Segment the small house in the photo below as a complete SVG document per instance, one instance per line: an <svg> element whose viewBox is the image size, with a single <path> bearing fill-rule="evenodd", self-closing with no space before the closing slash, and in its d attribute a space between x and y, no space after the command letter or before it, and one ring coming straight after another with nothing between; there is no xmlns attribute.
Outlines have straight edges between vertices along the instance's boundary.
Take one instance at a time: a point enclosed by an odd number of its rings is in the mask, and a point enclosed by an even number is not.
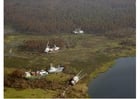
<svg viewBox="0 0 140 99"><path fill-rule="evenodd" d="M50 48L49 43L49 41L44 51L46 53L56 52L56 51L60 50L60 47L59 47L54 44L54 47Z"/></svg>
<svg viewBox="0 0 140 99"><path fill-rule="evenodd" d="M75 34L83 34L85 32L79 28L77 28L72 32Z"/></svg>
<svg viewBox="0 0 140 99"><path fill-rule="evenodd" d="M50 73L56 73L61 72L65 69L63 68L65 67L58 65L58 67L54 67L53 64L50 64L50 67L48 71Z"/></svg>

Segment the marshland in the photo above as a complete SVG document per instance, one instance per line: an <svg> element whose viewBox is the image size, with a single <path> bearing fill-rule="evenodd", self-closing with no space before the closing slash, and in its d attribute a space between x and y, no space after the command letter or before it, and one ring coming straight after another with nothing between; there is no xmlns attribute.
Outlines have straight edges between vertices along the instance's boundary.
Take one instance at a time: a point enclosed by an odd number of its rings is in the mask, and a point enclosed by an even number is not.
<svg viewBox="0 0 140 99"><path fill-rule="evenodd" d="M69 86L69 80L81 70L88 74L82 79L74 86L69 87L65 94L65 97L77 98L88 97L88 85L91 80L96 77L101 73L106 71L113 66L115 59L122 57L135 56L136 47L135 38L135 4L134 0L116 0L118 1L110 0L50 0L26 0L22 1L16 0L5 0L4 7L5 26L4 41L4 94L5 98L36 98L52 98L61 97L61 93ZM28 80L21 77L22 73L29 70L36 71L36 70L47 69L50 67L50 63L57 65L61 64L65 67L63 72L51 74L42 79ZM48 41L50 46L52 46L55 44L60 47L59 51L52 53L45 53L44 51L46 47ZM82 34L75 34L71 32L76 28L80 28L85 32Z"/></svg>

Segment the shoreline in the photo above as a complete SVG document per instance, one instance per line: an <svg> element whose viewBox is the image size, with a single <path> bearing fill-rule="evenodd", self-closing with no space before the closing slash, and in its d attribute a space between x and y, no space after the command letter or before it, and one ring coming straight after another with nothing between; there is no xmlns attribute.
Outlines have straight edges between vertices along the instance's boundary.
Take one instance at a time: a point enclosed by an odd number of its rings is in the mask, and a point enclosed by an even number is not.
<svg viewBox="0 0 140 99"><path fill-rule="evenodd" d="M47 54L47 55L43 53L41 54L37 53L33 53L25 51L25 53L18 50L16 49L18 49L17 45L13 45L13 52L14 56L4 56L5 60L5 68L4 66L5 75L4 75L6 78L6 74L12 73L15 69L21 69L25 68L25 70L30 70L28 69L36 70L44 68L49 68L49 63L59 64L60 63L64 64L65 67L66 65L66 71L63 73L57 74L53 74L46 77L46 81L52 82L47 86L45 90L40 88L37 84L31 89L33 87L27 84L32 82L30 82L23 80L25 83L21 86L25 87L23 90L15 89L14 86L12 88L5 86L4 96L7 98L10 97L16 98L17 97L31 97L36 98L34 97L39 97L46 98L44 97L53 98L60 97L60 94L65 90L67 83L71 77L72 77L76 74L82 69L84 69L84 72L90 74L78 82L75 86L73 86L66 92L66 96L64 97L75 98L82 98L89 97L88 94L88 85L91 80L96 78L101 73L106 72L112 66L115 61L115 59L122 57L135 56L135 48L136 47L127 45L128 46L120 45L121 41L117 39L113 40L107 38L103 36L97 36L89 34L81 35L72 35L66 34L68 35L64 35L57 37L58 38L62 37L60 38L65 42L69 42L70 46L72 46L72 48L63 48L59 53L51 54ZM48 36L36 36L18 35L14 36L14 34L12 37L7 35L5 38L5 45L9 48L10 48L12 44L21 44L23 40L37 40L35 41L43 40L47 40L56 38L56 37L55 35ZM5 55L9 54L9 50L5 48ZM18 83L18 82L18 81L15 82L11 82L14 84ZM29 94L26 95L26 94L29 90ZM23 81L22 80L20 81L19 79L19 83ZM13 94L18 94L19 95L15 95ZM39 81L37 82L41 84ZM34 93L36 94L32 94L32 92ZM124 37L123 39L120 40L124 40ZM73 43L78 42L75 44ZM98 42L98 44L95 43ZM41 89L36 89L39 88Z"/></svg>

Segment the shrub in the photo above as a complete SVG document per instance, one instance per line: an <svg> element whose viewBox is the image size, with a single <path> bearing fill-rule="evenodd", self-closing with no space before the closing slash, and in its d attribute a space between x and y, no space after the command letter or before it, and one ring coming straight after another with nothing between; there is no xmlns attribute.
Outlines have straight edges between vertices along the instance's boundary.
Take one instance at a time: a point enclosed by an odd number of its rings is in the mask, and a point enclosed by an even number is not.
<svg viewBox="0 0 140 99"><path fill-rule="evenodd" d="M18 69L14 71L10 76L14 78L20 78L24 76L24 71L22 70L18 70Z"/></svg>

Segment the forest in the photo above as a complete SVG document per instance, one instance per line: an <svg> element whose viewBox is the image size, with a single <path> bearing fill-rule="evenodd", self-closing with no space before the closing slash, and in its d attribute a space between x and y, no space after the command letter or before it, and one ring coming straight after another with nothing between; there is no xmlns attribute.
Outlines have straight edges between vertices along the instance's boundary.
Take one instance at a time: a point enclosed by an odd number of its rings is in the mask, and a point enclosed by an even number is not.
<svg viewBox="0 0 140 99"><path fill-rule="evenodd" d="M135 31L135 16L135 0L5 0L4 3L4 9L5 27L9 27L13 29L14 31L22 33L33 34L41 34L62 33L71 33L75 28L79 28L83 29L86 33L103 34L110 35L118 33L117 35L121 33L119 31L123 29L128 35L132 33L131 31Z"/></svg>

